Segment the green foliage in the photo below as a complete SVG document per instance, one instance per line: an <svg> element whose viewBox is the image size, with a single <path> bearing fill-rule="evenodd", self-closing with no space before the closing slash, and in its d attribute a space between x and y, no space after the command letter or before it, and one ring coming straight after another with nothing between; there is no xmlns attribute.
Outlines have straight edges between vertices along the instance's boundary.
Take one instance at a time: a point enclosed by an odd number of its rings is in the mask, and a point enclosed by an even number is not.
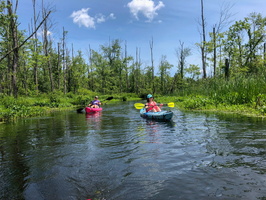
<svg viewBox="0 0 266 200"><path fill-rule="evenodd" d="M19 66L16 71L12 71L13 55L9 56L0 62L0 101L0 116L9 119L19 116L27 116L47 108L59 108L80 105L85 106L97 94L103 101L110 93L117 100L137 99L149 93L155 94L157 99L164 103L174 95L178 96L178 101L184 103L186 109L203 109L209 106L236 106L249 105L262 113L266 112L265 104L266 80L265 56L263 50L266 22L266 18L256 13L251 13L248 17L235 22L224 33L210 33L210 41L206 41L204 45L208 54L206 66L214 66L214 58L213 51L219 49L219 54L216 58L218 72L209 78L200 79L200 69L197 65L191 64L186 67L185 60L186 56L190 55L190 50L182 47L179 53L179 59L174 77L170 76L170 70L175 67L167 61L166 56L162 56L160 63L156 66L143 65L137 55L134 61L133 56L127 55L127 50L119 39L112 40L106 45L100 45L100 51L90 50L89 65L80 50L69 57L67 50L63 48L66 44L58 46L49 41L48 55L43 52L45 45L40 39L31 39L18 49L19 59L17 63ZM5 11L6 7L5 1L1 1L0 11L0 55L3 56L12 46L8 31L11 19L17 19L19 23L19 16L8 16ZM230 77L224 78L225 71L224 62L225 58L229 58ZM25 31L17 31L20 44L26 38ZM10 96L17 88L18 98ZM12 81L12 76L16 78L16 86ZM182 99L181 96L188 96L188 99ZM154 74L155 70L159 74Z"/></svg>
<svg viewBox="0 0 266 200"><path fill-rule="evenodd" d="M45 110L34 106L34 100L33 98L29 98L21 97L17 99L13 97L5 96L6 97L2 97L1 100L2 104L0 108L0 120L1 118L4 119L6 121L14 120L14 119L23 117L27 117L41 114Z"/></svg>
<svg viewBox="0 0 266 200"><path fill-rule="evenodd" d="M192 96L189 98L184 102L183 102L185 106L184 107L184 108L189 109L201 109L207 106L208 105L214 104L213 103L213 101L212 101L206 97L198 95L196 96Z"/></svg>
<svg viewBox="0 0 266 200"><path fill-rule="evenodd" d="M95 96L97 93L91 91L91 90L84 88L80 88L79 90L78 88L77 94L80 95Z"/></svg>
<svg viewBox="0 0 266 200"><path fill-rule="evenodd" d="M59 93L52 93L48 95L41 95L38 97L21 97L15 98L11 96L3 96L5 95L0 96L1 103L0 106L0 120L8 121L17 119L18 118L34 116L43 114L50 110L52 108L60 108L73 107L73 105L70 98L68 98L63 95Z"/></svg>
<svg viewBox="0 0 266 200"><path fill-rule="evenodd" d="M178 106L178 101L182 107L186 109L192 109L196 110L209 109L222 108L225 110L229 107L233 110L239 112L248 112L245 110L253 110L249 112L257 112L261 114L265 114L266 110L266 88L265 73L258 75L254 75L233 77L229 80L225 80L224 78L213 78L192 82L185 88L177 93L178 97L176 100Z"/></svg>

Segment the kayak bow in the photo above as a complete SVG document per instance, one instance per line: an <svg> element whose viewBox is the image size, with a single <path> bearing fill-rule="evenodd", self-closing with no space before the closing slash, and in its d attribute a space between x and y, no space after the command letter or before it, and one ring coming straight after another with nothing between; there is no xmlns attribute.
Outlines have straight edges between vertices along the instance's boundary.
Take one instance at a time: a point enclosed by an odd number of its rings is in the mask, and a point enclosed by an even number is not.
<svg viewBox="0 0 266 200"><path fill-rule="evenodd" d="M85 107L86 114L87 113L89 113L102 111L102 108L101 107L97 108Z"/></svg>

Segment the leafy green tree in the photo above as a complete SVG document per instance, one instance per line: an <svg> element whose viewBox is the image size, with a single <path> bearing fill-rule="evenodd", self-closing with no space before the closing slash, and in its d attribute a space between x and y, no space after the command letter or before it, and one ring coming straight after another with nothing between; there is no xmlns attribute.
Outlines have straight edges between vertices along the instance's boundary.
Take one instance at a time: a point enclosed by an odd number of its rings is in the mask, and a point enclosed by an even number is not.
<svg viewBox="0 0 266 200"><path fill-rule="evenodd" d="M227 54L230 60L230 65L231 63L233 73L257 73L259 68L258 64L262 57L260 53L263 47L263 40L265 36L265 32L266 18L262 17L261 14L252 13L249 17L247 17L242 20L235 22L229 29L226 35L227 37L224 42L224 50Z"/></svg>
<svg viewBox="0 0 266 200"><path fill-rule="evenodd" d="M72 59L72 63L69 67L69 84L69 91L72 92L76 93L78 90L79 89L83 87L84 84L85 86L86 80L86 74L87 64L86 64L81 51L78 51L78 55Z"/></svg>
<svg viewBox="0 0 266 200"><path fill-rule="evenodd" d="M176 52L178 59L178 67L181 78L182 80L184 77L184 71L186 63L186 58L191 55L191 49L189 48L185 48L184 46L184 42L181 42L180 40L180 45L178 49L177 48Z"/></svg>
<svg viewBox="0 0 266 200"><path fill-rule="evenodd" d="M90 89L93 91L100 92L104 93L107 92L107 86L108 82L107 78L109 74L110 76L110 68L107 61L104 58L101 54L93 50L92 51L91 64L93 65L95 69L95 73L93 71L91 75L93 75L95 74L95 79L94 77L95 82L94 82Z"/></svg>
<svg viewBox="0 0 266 200"><path fill-rule="evenodd" d="M174 66L172 65L166 60L166 56L162 56L159 66L160 83L159 88L160 88L160 92L163 94L169 91L169 89L166 89L169 87L167 83L169 80L170 75L170 71L169 70Z"/></svg>
<svg viewBox="0 0 266 200"><path fill-rule="evenodd" d="M200 74L201 74L200 69L201 68L196 65L191 64L188 68L185 69L185 71L188 75L190 77L194 80L197 80L195 79L199 78Z"/></svg>

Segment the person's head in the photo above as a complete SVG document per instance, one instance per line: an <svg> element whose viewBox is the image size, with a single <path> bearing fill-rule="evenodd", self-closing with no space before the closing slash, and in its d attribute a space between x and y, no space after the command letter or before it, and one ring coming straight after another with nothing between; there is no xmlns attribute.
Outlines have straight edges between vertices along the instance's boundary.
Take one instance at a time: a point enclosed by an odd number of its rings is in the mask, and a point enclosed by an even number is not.
<svg viewBox="0 0 266 200"><path fill-rule="evenodd" d="M148 94L147 97L147 101L152 101L153 100L153 96L150 94Z"/></svg>
<svg viewBox="0 0 266 200"><path fill-rule="evenodd" d="M98 99L98 96L95 96L95 99Z"/></svg>

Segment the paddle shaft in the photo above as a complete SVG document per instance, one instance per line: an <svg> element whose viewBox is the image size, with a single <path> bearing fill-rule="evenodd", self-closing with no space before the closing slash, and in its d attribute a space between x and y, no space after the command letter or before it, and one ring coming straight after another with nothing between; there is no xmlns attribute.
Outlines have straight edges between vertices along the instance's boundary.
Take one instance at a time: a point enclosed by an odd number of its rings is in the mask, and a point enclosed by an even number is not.
<svg viewBox="0 0 266 200"><path fill-rule="evenodd" d="M153 106L164 106L165 105L169 107L174 107L174 102L169 102L171 103L163 104L157 104ZM144 105L146 104L139 103L135 103L134 105L136 109L140 109L146 106Z"/></svg>

